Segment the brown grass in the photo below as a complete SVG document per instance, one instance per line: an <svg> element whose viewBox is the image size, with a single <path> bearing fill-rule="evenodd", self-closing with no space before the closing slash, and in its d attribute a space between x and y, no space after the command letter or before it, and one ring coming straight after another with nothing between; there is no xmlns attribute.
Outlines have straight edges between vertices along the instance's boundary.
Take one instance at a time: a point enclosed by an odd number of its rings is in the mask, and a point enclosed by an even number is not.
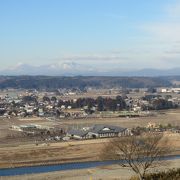
<svg viewBox="0 0 180 180"><path fill-rule="evenodd" d="M48 146L43 145L39 145L37 146L34 144L25 145L21 145L17 147L12 147L0 148L0 167L8 167L27 166L45 164L53 164L69 162L88 161L92 161L99 160L99 155L101 150L104 146L104 142L105 143L110 139L99 139L95 140L91 140L77 141L67 142L53 143ZM170 145L174 147L174 150L180 150L180 135L178 134L173 135L167 134L165 134L165 138L166 136L170 141ZM178 154L180 152L178 151L174 153Z"/></svg>
<svg viewBox="0 0 180 180"><path fill-rule="evenodd" d="M79 161L98 160L98 156L101 149L104 143L108 141L108 139L89 140L81 141L77 141L54 143L50 143L49 146L43 142L37 146L33 142L28 140L23 142L15 138L10 141L6 139L0 139L1 143L0 148L0 167L22 166L29 165L35 165L44 163L48 164L68 162ZM148 122L153 122L157 123L166 124L170 123L174 125L180 125L180 109L175 110L163 111L160 113L156 115L158 116L152 117L134 118L130 119L126 118L111 118L113 119L107 118L91 119L81 120L83 119L75 120L61 121L61 125L65 125L82 124L83 126L87 126L87 124L100 124L98 123L107 124L117 125L127 127L146 126ZM180 149L180 135L178 134L166 133L165 137L166 136L171 139L171 146L175 149ZM25 121L9 120L17 124L21 124ZM0 126L2 128L6 128L3 123L3 126ZM54 123L53 121L48 123ZM6 129L2 130L6 132ZM41 123L43 124L43 119Z"/></svg>

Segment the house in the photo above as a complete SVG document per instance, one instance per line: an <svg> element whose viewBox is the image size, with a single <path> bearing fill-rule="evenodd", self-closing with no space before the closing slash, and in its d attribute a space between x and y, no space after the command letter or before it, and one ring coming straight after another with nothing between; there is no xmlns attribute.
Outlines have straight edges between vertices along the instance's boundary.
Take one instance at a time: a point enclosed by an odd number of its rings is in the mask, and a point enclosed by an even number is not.
<svg viewBox="0 0 180 180"><path fill-rule="evenodd" d="M39 109L38 111L38 115L41 117L43 117L45 114L43 110L44 109Z"/></svg>
<svg viewBox="0 0 180 180"><path fill-rule="evenodd" d="M168 92L168 89L164 88L160 90L162 91L160 92L164 93Z"/></svg>
<svg viewBox="0 0 180 180"><path fill-rule="evenodd" d="M93 138L98 138L111 137L115 137L122 136L131 135L131 133L129 129L120 127L119 126L103 125L94 125L92 129L89 133L91 134Z"/></svg>
<svg viewBox="0 0 180 180"><path fill-rule="evenodd" d="M68 136L74 139L84 139L99 138L116 137L132 135L131 131L129 129L116 126L106 125L94 125L94 126L87 129L73 129L67 132L67 136Z"/></svg>
<svg viewBox="0 0 180 180"><path fill-rule="evenodd" d="M67 109L72 109L72 106L68 106Z"/></svg>
<svg viewBox="0 0 180 180"><path fill-rule="evenodd" d="M65 105L63 105L62 104L61 109L66 109Z"/></svg>
<svg viewBox="0 0 180 180"><path fill-rule="evenodd" d="M88 139L87 135L88 133L88 131L76 129L70 129L72 130L68 131L66 136L70 137L70 138L79 140L82 139Z"/></svg>

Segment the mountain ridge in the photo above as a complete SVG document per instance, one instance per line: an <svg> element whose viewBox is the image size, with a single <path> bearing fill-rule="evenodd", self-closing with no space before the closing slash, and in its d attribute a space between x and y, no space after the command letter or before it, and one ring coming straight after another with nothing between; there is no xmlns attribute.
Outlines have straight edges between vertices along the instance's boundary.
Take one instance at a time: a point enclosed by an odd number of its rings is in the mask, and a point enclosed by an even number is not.
<svg viewBox="0 0 180 180"><path fill-rule="evenodd" d="M162 76L176 76L180 75L180 67L169 69L161 69L147 68L136 70L124 70L119 68L106 70L102 71L97 68L96 68L89 66L80 64L73 62L67 62L63 63L55 63L53 64L36 66L27 64L19 64L13 67L7 68L3 70L0 70L0 75L8 75L13 76L26 75L30 75L34 76L38 75L53 76L129 76L141 76L145 77L145 76L149 77Z"/></svg>

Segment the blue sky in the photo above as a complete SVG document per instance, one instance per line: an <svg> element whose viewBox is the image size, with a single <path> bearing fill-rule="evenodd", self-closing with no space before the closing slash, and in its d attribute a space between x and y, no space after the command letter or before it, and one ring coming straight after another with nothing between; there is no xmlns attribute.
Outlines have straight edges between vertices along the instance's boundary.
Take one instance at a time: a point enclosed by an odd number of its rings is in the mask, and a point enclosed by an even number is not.
<svg viewBox="0 0 180 180"><path fill-rule="evenodd" d="M1 69L15 66L19 64L43 65L52 64L60 64L66 62L72 62L88 66L95 67L102 71L116 68L123 69L160 68L166 69L167 68L180 67L180 1L176 0L28 0L0 0L0 55Z"/></svg>

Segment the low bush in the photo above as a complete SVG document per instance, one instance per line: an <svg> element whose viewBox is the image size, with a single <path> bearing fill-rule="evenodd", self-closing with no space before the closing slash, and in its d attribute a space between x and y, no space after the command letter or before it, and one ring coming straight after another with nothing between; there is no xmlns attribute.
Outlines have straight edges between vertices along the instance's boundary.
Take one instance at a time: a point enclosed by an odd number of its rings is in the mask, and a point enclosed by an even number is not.
<svg viewBox="0 0 180 180"><path fill-rule="evenodd" d="M164 171L156 173L150 173L145 176L145 180L180 180L180 168L176 169L171 169L167 171ZM138 180L139 178L135 176L134 176L129 180Z"/></svg>

